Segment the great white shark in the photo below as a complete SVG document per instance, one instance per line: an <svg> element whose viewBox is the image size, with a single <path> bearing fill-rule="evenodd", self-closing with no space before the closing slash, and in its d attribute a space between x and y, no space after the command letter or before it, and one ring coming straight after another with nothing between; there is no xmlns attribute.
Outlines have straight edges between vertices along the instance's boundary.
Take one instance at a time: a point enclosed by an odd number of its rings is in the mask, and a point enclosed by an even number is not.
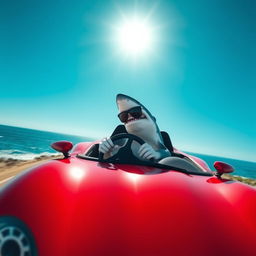
<svg viewBox="0 0 256 256"><path fill-rule="evenodd" d="M125 128L127 133L133 134L139 137L144 140L148 144L143 144L138 149L138 145L132 145L132 150L135 156L139 158L143 157L146 158L151 156L150 152L148 156L142 156L144 153L141 152L141 148L143 150L147 149L155 151L157 157L153 156L153 157L158 163L166 165L196 172L201 172L204 170L201 167L189 158L184 156L182 158L172 154L165 146L160 130L156 122L156 119L145 106L138 101L131 97L127 95L121 94L116 95L116 101L119 113L126 111L132 108L140 106L142 112L141 116L135 114L136 118L128 112L129 114L123 119ZM101 142L99 147L99 151L105 154L105 158L112 156L114 151L118 152L118 145L115 149L115 146L111 140L106 138Z"/></svg>
<svg viewBox="0 0 256 256"><path fill-rule="evenodd" d="M134 107L139 106L142 108L142 115L140 118L136 119L129 115L128 121L124 124L126 129L128 133L133 134L143 139L147 143L156 151L160 153L160 159L167 157L171 155L167 148L164 145L163 139L159 128L156 122L156 119L145 106L138 101L131 97L123 94L118 94L116 97L116 101L119 113L126 111Z"/></svg>

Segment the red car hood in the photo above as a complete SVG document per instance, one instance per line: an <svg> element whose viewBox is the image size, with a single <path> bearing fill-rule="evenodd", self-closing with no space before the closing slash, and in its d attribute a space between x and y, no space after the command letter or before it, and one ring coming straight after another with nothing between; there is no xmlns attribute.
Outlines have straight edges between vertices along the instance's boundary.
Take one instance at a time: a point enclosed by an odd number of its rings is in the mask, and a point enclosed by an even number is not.
<svg viewBox="0 0 256 256"><path fill-rule="evenodd" d="M6 186L0 193L0 216L15 216L25 222L31 230L35 238L40 256L87 255L173 255L254 255L256 239L256 190L249 186L236 182L218 179L214 177L193 175L189 175L174 171L155 174L153 169L137 166L102 164L92 161L71 157L70 159L54 160L26 172ZM148 175L129 173L134 171L153 173Z"/></svg>

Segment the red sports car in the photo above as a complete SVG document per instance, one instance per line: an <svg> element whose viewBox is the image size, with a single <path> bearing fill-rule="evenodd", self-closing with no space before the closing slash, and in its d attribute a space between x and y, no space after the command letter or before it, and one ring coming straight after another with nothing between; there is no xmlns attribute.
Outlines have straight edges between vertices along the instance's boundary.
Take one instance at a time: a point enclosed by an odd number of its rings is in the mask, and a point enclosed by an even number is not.
<svg viewBox="0 0 256 256"><path fill-rule="evenodd" d="M113 141L126 138L126 143L109 159L105 159L103 155L99 154L97 142L78 143L69 154L72 144L68 142L56 142L52 146L64 154L64 158L53 160L28 170L17 176L2 188L0 192L0 256L87 256L119 255L126 256L179 256L256 255L256 189L247 185L221 178L222 173L233 171L232 166L219 162L215 163L216 172L211 171L205 162L200 159L175 150L176 154L195 165L194 170L178 168L136 158L131 149L131 143L144 143L137 137L120 134Z"/></svg>

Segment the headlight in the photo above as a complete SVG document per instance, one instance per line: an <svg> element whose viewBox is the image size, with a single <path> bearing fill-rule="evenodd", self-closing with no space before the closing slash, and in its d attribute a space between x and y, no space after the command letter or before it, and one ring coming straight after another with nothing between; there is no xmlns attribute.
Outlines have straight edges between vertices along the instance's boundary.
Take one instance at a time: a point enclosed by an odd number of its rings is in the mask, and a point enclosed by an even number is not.
<svg viewBox="0 0 256 256"><path fill-rule="evenodd" d="M24 223L17 219L13 217L1 217L0 220L0 255L3 256L36 256L37 254L35 244L33 237L31 233Z"/></svg>

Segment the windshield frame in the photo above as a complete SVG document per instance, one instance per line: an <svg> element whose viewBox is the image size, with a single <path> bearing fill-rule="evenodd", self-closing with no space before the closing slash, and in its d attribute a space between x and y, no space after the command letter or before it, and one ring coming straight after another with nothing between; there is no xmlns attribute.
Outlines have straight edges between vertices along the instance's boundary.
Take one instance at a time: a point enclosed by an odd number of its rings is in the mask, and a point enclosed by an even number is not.
<svg viewBox="0 0 256 256"><path fill-rule="evenodd" d="M135 163L130 161L124 161L116 160L108 161L108 159L102 159L100 162L99 157L92 156L86 155L89 153L99 144L93 144L87 149L85 153L81 154L77 154L76 157L82 159L99 162L100 163L104 163L119 164L139 166L154 167L160 169L161 169L164 171L170 171L172 170L180 172L187 174L190 174L204 176L212 176L215 174L208 172L206 169L206 172L199 172L190 171L180 168L162 164L155 162L139 160Z"/></svg>

